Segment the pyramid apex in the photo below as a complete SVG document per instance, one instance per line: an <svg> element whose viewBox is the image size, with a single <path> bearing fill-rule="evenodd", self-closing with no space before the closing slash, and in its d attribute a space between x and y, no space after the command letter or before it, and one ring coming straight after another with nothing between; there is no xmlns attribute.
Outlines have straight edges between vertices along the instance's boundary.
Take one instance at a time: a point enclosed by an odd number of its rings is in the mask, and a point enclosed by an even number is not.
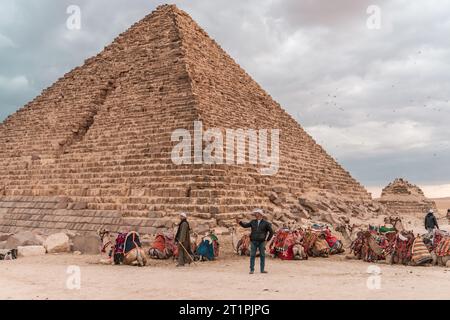
<svg viewBox="0 0 450 320"><path fill-rule="evenodd" d="M168 9L171 10L178 10L178 6L177 8L176 4L164 4L160 5L156 7L156 11Z"/></svg>

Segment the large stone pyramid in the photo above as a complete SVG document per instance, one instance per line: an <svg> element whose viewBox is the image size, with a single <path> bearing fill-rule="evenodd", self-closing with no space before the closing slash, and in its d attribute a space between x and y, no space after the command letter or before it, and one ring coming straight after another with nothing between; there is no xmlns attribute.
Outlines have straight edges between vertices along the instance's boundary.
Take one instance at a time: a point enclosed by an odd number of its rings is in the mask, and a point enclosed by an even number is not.
<svg viewBox="0 0 450 320"><path fill-rule="evenodd" d="M25 228L30 229L94 231L103 224L116 231L122 226L132 227L143 233L154 233L160 229L172 227L175 214L181 210L190 212L193 227L201 229L228 224L237 216L259 206L266 209L269 215L298 214L298 199L307 193L330 194L358 205L371 200L370 194L333 159L229 56L184 12L173 6L163 5L120 35L99 54L67 74L31 102L9 117L0 125L0 232L13 232ZM280 167L277 175L263 176L258 167L247 162L243 164L175 164L170 157L175 143L170 139L174 130L182 128L193 131L195 121L201 121L204 128L237 129L280 129Z"/></svg>

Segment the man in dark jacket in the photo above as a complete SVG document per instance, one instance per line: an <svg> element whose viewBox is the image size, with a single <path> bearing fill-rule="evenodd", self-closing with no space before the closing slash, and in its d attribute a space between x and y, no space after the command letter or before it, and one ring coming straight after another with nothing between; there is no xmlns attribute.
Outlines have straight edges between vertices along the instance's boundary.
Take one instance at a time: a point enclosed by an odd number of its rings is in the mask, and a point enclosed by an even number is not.
<svg viewBox="0 0 450 320"><path fill-rule="evenodd" d="M434 211L432 210L430 210L426 216L425 219L425 228L428 232L432 232L435 228L439 229L439 228L436 217L434 215Z"/></svg>
<svg viewBox="0 0 450 320"><path fill-rule="evenodd" d="M273 236L273 232L272 227L270 223L263 219L263 215L264 213L262 209L255 209L253 213L256 219L253 220L247 223L244 223L236 219L236 221L241 227L246 228L251 228L250 241L251 239L250 265L250 274L254 273L255 262L257 250L259 250L260 256L260 269L261 273L268 273L265 270L265 249L266 241L270 241Z"/></svg>
<svg viewBox="0 0 450 320"><path fill-rule="evenodd" d="M187 220L187 213L180 213L180 222L177 233L175 238L178 248L178 262L177 267L183 267L187 262L189 265L192 261L192 256L190 240L190 228L189 224Z"/></svg>

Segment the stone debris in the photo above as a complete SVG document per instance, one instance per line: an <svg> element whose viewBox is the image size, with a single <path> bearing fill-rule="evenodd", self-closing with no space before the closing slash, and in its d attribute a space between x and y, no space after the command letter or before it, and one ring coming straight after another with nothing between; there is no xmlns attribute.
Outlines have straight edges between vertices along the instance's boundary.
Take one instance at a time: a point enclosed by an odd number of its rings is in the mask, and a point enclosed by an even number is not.
<svg viewBox="0 0 450 320"><path fill-rule="evenodd" d="M8 240L8 238L9 238L13 235L9 233L0 233L0 242L3 242Z"/></svg>
<svg viewBox="0 0 450 320"><path fill-rule="evenodd" d="M30 231L22 231L8 237L6 241L6 249L16 249L20 246L38 246L43 244L44 240L44 239L41 235L34 233Z"/></svg>
<svg viewBox="0 0 450 320"><path fill-rule="evenodd" d="M20 246L17 248L18 252L18 256L20 257L24 257L41 256L46 254L46 250L44 246Z"/></svg>
<svg viewBox="0 0 450 320"><path fill-rule="evenodd" d="M56 253L65 253L70 252L71 248L70 244L70 240L68 236L64 233L57 233L49 236L44 242L44 246L47 252L47 253L51 254Z"/></svg>
<svg viewBox="0 0 450 320"><path fill-rule="evenodd" d="M100 253L102 244L100 239L98 235L91 234L93 235L75 235L72 239L71 237L72 247L72 251L76 252L77 251L78 251L84 254L90 254L94 255Z"/></svg>

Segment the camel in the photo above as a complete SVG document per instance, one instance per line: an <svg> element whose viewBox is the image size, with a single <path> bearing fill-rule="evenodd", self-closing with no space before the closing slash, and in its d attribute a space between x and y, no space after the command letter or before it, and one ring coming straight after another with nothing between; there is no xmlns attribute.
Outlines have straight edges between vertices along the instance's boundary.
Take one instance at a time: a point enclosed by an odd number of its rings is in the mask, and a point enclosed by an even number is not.
<svg viewBox="0 0 450 320"><path fill-rule="evenodd" d="M390 253L386 255L386 260L391 264L400 264L409 265L411 261L411 247L413 246L415 238L413 232L409 231L402 231L397 233L392 249Z"/></svg>
<svg viewBox="0 0 450 320"><path fill-rule="evenodd" d="M349 246L357 237L358 232L362 231L362 229L361 225L352 224L354 225L346 224L340 224L335 227L336 231L341 233L347 244Z"/></svg>
<svg viewBox="0 0 450 320"><path fill-rule="evenodd" d="M235 253L241 256L250 256L250 236L247 234L242 235L238 241L239 236L238 238L237 234L236 229L235 227L230 227L229 230L231 234L232 240L233 249Z"/></svg>
<svg viewBox="0 0 450 320"><path fill-rule="evenodd" d="M293 253L294 257L294 260L308 260L308 255L303 245L303 236L301 232L297 232L297 237L294 245L292 248Z"/></svg>
<svg viewBox="0 0 450 320"><path fill-rule="evenodd" d="M357 259L361 259L367 262L375 262L384 259L384 251L382 247L376 242L369 231L358 231L356 239L352 243L350 248L356 258ZM352 258L351 256L347 256L347 258Z"/></svg>
<svg viewBox="0 0 450 320"><path fill-rule="evenodd" d="M136 247L124 255L124 258L123 263L126 265L136 265L140 267L146 266L147 262L147 257L145 251L141 248L143 247L136 246Z"/></svg>
<svg viewBox="0 0 450 320"><path fill-rule="evenodd" d="M100 260L101 265L102 264L113 264L112 257L113 246L113 242L111 234L108 230L102 227L96 232L99 236L102 243L101 253L103 254L107 254L107 259L104 258Z"/></svg>
<svg viewBox="0 0 450 320"><path fill-rule="evenodd" d="M197 251L198 245L198 239L199 235L195 232L192 232L190 236L191 248L191 249L193 253Z"/></svg>
<svg viewBox="0 0 450 320"><path fill-rule="evenodd" d="M320 234L314 242L311 251L313 257L322 257L327 258L330 254L330 248L323 234Z"/></svg>
<svg viewBox="0 0 450 320"><path fill-rule="evenodd" d="M447 232L440 231L436 230L433 234L433 245L431 253L434 265L450 267L450 238Z"/></svg>
<svg viewBox="0 0 450 320"><path fill-rule="evenodd" d="M130 250L130 251L123 255L123 258L116 259L114 256L114 244L111 234L108 230L102 227L97 232L102 242L102 252L108 254L109 258L107 259L101 259L99 263L106 264L118 264L121 262L126 265L137 265L141 267L146 265L147 261L147 257L145 251L140 246L136 245L136 247ZM126 236L139 237L139 235L135 232L131 232Z"/></svg>
<svg viewBox="0 0 450 320"><path fill-rule="evenodd" d="M450 267L450 255L442 256L437 256L435 252L433 251L431 254L433 260L433 264L435 265L447 267Z"/></svg>
<svg viewBox="0 0 450 320"><path fill-rule="evenodd" d="M294 256L294 260L307 260L308 258L308 256L302 244L300 243L296 243L292 248Z"/></svg>
<svg viewBox="0 0 450 320"><path fill-rule="evenodd" d="M397 233L405 230L401 219L400 217L388 216L390 217L385 218L384 221L387 224L389 224L393 226Z"/></svg>

